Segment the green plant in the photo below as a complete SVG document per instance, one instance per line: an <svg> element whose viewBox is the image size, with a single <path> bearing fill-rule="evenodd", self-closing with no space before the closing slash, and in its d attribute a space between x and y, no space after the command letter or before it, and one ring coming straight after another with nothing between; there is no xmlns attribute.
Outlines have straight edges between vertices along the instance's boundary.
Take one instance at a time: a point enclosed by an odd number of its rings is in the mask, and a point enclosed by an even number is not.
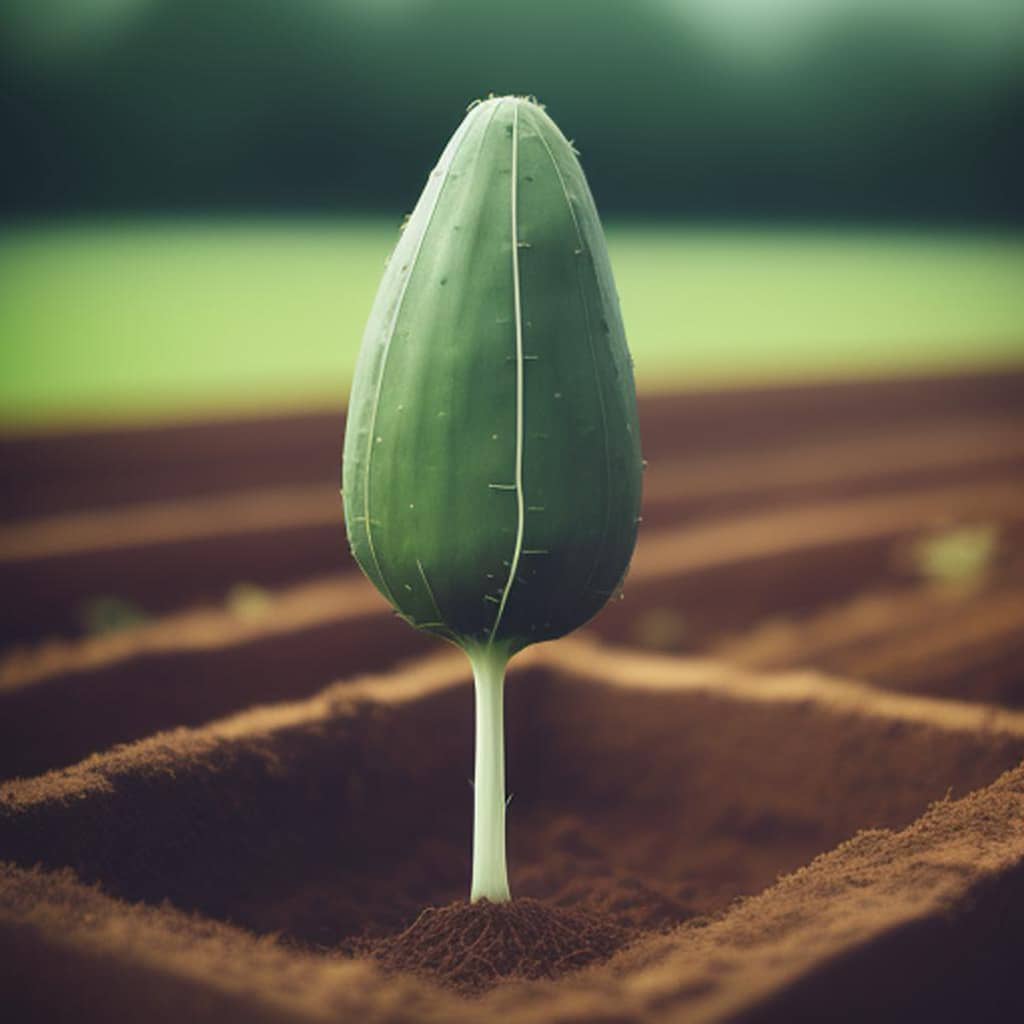
<svg viewBox="0 0 1024 1024"><path fill-rule="evenodd" d="M503 687L508 658L531 643L561 637L591 618L619 588L634 548L640 503L642 467L633 376L603 232L590 192L573 148L537 102L502 96L473 105L444 151L388 263L364 336L350 399L343 465L345 515L352 552L365 573L405 620L463 647L473 665L476 699L475 817L471 899L506 900Z"/></svg>

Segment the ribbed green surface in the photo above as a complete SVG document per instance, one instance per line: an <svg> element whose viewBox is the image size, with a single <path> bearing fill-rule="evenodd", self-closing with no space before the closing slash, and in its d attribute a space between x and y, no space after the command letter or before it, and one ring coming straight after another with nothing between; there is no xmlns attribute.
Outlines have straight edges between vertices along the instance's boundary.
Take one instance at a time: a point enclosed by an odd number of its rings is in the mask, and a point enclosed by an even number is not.
<svg viewBox="0 0 1024 1024"><path fill-rule="evenodd" d="M481 102L468 113L438 162L389 262L364 335L350 401L343 470L346 522L353 553L371 580L408 621L469 645L492 641L512 649L567 633L593 616L613 593L627 568L635 541L642 473L633 376L602 230L584 175L571 147L541 107L522 98L506 97Z"/></svg>

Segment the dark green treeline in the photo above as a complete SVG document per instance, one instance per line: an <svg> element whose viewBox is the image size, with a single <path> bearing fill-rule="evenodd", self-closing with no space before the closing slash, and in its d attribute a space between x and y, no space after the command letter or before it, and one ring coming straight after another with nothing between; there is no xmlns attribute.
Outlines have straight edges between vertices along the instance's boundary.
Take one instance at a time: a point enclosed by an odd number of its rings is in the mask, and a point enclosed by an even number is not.
<svg viewBox="0 0 1024 1024"><path fill-rule="evenodd" d="M1024 149L1019 143L1024 100L1024 20L1003 0L919 0L899 4L852 0L826 5L779 0L780 17L753 0L721 0L732 19L711 15L711 0L526 0L500 4L466 0L143 0L8 0L0 52L5 184L1 212L11 215L139 210L397 210L409 204L470 99L492 92L535 93L577 141L602 212L697 217L1022 222Z"/></svg>

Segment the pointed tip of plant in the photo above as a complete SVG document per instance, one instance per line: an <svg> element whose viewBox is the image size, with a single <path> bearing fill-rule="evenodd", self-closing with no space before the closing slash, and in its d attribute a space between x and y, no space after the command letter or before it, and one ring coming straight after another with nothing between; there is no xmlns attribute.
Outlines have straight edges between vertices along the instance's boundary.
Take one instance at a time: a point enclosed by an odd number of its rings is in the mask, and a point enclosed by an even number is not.
<svg viewBox="0 0 1024 1024"><path fill-rule="evenodd" d="M486 97L479 97L471 101L466 108L467 113L478 107L491 103L500 103L508 100L534 107L540 110L546 110L545 104L541 103L534 94L496 94L490 91Z"/></svg>

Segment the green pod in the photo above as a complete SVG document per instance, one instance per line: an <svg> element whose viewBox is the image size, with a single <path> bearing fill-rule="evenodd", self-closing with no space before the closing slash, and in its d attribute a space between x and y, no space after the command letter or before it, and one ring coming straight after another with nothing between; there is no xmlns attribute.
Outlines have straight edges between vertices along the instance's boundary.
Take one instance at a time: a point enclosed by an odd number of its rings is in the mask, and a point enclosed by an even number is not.
<svg viewBox="0 0 1024 1024"><path fill-rule="evenodd" d="M473 105L444 151L390 258L366 328L349 403L343 465L344 513L352 552L365 573L405 620L471 649L496 648L510 654L531 643L563 636L592 617L619 587L634 549L641 496L642 465L633 374L605 241L597 212L575 151L540 105L520 97L500 97Z"/></svg>

